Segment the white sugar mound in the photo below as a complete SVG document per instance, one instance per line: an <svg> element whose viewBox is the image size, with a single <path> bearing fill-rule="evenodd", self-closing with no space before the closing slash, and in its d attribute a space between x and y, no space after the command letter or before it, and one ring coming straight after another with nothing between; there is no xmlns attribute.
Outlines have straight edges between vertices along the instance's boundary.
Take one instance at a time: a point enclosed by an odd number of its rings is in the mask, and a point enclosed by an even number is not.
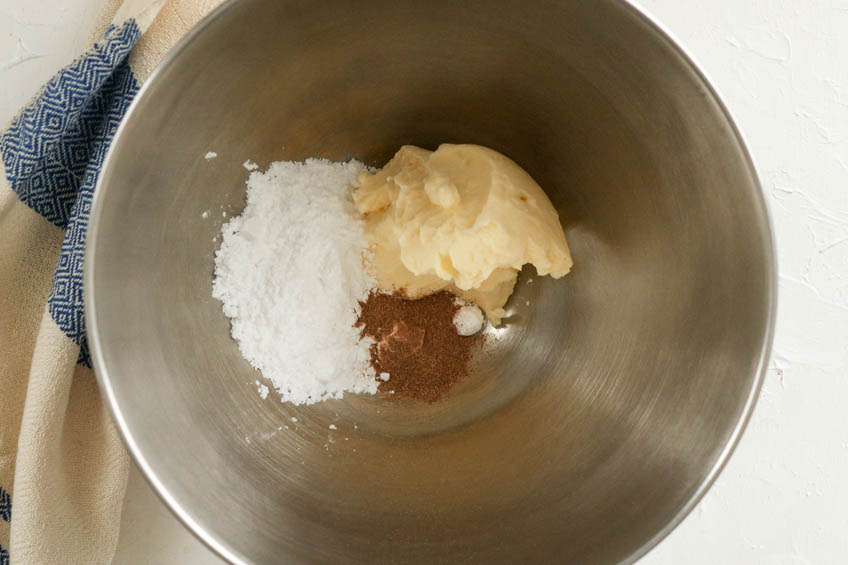
<svg viewBox="0 0 848 565"><path fill-rule="evenodd" d="M354 327L360 311L360 302L377 283L362 265L363 252L368 245L363 233L364 225L352 202L349 189L365 166L359 162L335 163L320 159L309 159L304 162L275 162L264 172L251 172L247 185L247 204L242 214L222 226L222 245L216 254L213 296L222 301L224 314L231 319L232 335L237 341L242 355L274 385L284 402L309 404L330 398L339 398L345 393L376 393L377 383L369 355L370 339L360 339L360 331Z"/></svg>

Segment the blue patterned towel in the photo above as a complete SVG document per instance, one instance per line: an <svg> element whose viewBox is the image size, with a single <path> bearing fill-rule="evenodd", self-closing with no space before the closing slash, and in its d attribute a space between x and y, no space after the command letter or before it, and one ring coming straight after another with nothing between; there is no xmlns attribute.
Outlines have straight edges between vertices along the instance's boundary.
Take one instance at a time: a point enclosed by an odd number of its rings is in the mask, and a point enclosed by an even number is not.
<svg viewBox="0 0 848 565"><path fill-rule="evenodd" d="M8 185L24 203L64 232L62 247L56 268L48 304L50 314L57 325L80 349L78 362L90 367L82 300L82 263L91 201L101 165L119 123L139 88L127 61L131 49L140 36L138 25L132 18L119 27L113 25L108 28L102 40L94 45L89 52L56 75L45 87L37 99L18 116L0 139L0 149Z"/></svg>
<svg viewBox="0 0 848 565"><path fill-rule="evenodd" d="M115 552L129 464L128 458L97 389L86 342L82 292L83 256L92 197L105 154L122 118L139 89L139 83L177 38L221 0L123 0L102 38L72 64L58 72L0 136L0 155L4 169L0 179L0 399L0 564L108 563ZM116 0L104 0L104 6L116 7Z"/></svg>

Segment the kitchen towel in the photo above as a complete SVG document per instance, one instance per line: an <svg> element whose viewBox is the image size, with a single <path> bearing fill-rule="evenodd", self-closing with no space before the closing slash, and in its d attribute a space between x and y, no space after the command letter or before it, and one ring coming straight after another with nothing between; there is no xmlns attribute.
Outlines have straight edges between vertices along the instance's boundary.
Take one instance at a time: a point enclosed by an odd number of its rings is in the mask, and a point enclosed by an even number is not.
<svg viewBox="0 0 848 565"><path fill-rule="evenodd" d="M19 114L0 137L3 172L0 179L0 564L110 563L116 547L129 461L97 388L86 341L82 288L83 256L91 200L103 160L120 121L143 82L166 53L191 27L222 0L104 0L101 20L109 25L90 49L64 69L60 70Z"/></svg>

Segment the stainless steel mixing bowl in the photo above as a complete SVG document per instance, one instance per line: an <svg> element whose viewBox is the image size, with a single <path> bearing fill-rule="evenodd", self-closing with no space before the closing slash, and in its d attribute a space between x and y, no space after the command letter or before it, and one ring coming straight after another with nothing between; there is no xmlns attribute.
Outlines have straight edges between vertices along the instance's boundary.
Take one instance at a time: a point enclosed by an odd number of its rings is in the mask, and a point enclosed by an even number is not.
<svg viewBox="0 0 848 565"><path fill-rule="evenodd" d="M86 269L89 338L102 388L131 453L164 500L199 537L234 562L376 563L499 562L605 563L636 560L690 511L725 462L753 407L771 341L775 298L774 258L768 218L754 170L732 120L703 76L665 34L629 4L620 1L458 2L243 0L228 3L200 25L156 71L125 118L104 168L92 213ZM261 400L254 382L262 379L240 356L219 303L210 296L215 238L223 221L243 207L246 158L261 164L318 155L336 160L356 157L379 166L403 143L433 147L442 142L472 142L492 147L515 159L546 189L562 218L575 259L574 272L558 282L523 272L504 328L490 331L492 340L471 377L446 400L429 406L355 395L305 408L282 404L274 394Z"/></svg>

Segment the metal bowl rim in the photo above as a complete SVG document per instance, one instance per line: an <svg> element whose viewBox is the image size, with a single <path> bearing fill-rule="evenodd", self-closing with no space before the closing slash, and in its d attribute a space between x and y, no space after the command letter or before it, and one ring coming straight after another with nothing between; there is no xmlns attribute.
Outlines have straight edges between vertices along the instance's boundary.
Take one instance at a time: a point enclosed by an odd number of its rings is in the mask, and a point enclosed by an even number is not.
<svg viewBox="0 0 848 565"><path fill-rule="evenodd" d="M105 399L124 444L146 480L165 505L187 528L196 538L226 561L239 565L247 565L250 561L203 528L166 488L139 448L117 401L105 363L99 337L94 288L95 255L104 180L112 159L116 144L145 93L161 74L178 59L181 52L203 31L241 0L226 0L203 18L170 50L145 81L119 124L103 163L93 196L84 258L83 277L83 293L88 344L98 385ZM668 523L627 558L622 563L635 563L668 536L697 505L715 481L734 451L751 417L762 386L770 357L775 329L777 302L777 262L773 222L763 192L756 164L750 153L744 136L715 86L696 59L671 32L635 0L616 0L655 31L659 38L686 64L711 96L729 125L747 165L755 188L757 205L765 223L767 286L768 314L756 374L739 419L734 427L729 440L700 485L689 499Z"/></svg>

